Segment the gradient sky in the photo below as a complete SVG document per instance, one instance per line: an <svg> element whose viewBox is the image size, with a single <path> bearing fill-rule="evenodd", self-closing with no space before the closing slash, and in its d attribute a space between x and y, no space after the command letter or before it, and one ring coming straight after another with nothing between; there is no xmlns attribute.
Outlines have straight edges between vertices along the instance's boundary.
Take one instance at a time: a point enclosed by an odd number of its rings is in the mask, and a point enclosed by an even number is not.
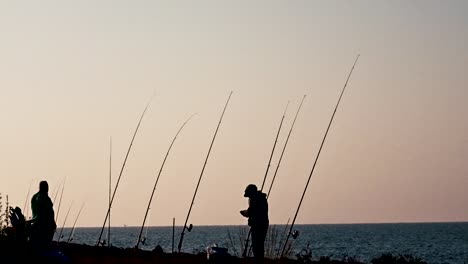
<svg viewBox="0 0 468 264"><path fill-rule="evenodd" d="M219 117L230 90L234 92L210 156L189 221L195 225L247 224L238 211L248 206L242 192L248 183L261 184L282 113L288 100L290 104L270 172L274 171L295 112L303 95L307 96L286 150L269 200L271 224L283 224L292 219L327 125L356 54L361 55L326 141L296 223L339 223L468 221L468 107L468 30L468 1L109 1L0 1L0 169L0 193L9 196L10 205L24 206L29 186L33 195L41 179L49 181L51 197L66 177L58 225L62 225L65 213L73 202L67 226L71 226L81 204L86 203L77 226L102 226L108 204L109 141L113 139L112 174L115 183L139 117L152 94L156 94L143 120L122 176L113 204L112 225L141 225L153 184L169 144L183 121L193 113L198 113L183 130L170 153L160 179L147 224L160 225L183 224Z"/></svg>

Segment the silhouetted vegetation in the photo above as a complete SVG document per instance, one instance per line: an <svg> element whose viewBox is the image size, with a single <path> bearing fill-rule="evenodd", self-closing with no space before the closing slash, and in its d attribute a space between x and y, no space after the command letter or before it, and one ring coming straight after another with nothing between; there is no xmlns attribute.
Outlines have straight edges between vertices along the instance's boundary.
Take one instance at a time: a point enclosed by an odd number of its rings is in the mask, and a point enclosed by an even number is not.
<svg viewBox="0 0 468 264"><path fill-rule="evenodd" d="M278 226L272 225L268 230L265 242L265 257L270 259L274 259L279 257L282 248L285 235L284 230L280 230ZM228 228L227 232L228 238L230 243L229 248L234 256L240 257L244 249L248 233L248 228L240 227L234 236ZM284 257L289 258L293 257L294 241L288 241L288 245L285 252ZM251 256L251 254L248 255Z"/></svg>
<svg viewBox="0 0 468 264"><path fill-rule="evenodd" d="M373 259L371 262L373 264L390 264L388 263L395 264L424 264L428 263L419 258L409 255L402 255L394 256L390 254L384 254L378 258Z"/></svg>

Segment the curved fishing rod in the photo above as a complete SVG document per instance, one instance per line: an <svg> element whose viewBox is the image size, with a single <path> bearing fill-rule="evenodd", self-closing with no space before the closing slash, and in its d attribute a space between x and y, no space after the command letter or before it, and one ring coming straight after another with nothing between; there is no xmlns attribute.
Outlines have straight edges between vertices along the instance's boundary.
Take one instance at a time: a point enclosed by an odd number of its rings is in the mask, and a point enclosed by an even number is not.
<svg viewBox="0 0 468 264"><path fill-rule="evenodd" d="M152 97L146 106L140 117L139 121L135 130L131 141L128 149L122 166L112 196L106 215L100 234L96 244L97 247L100 244L102 236L108 217L110 213L111 208L117 189L124 169L126 162L133 144L135 138L140 126L142 120L151 102L153 97Z"/></svg>
<svg viewBox="0 0 468 264"><path fill-rule="evenodd" d="M141 228L136 246L137 249L141 241L141 238L143 231L145 223L150 207L159 179L163 169L165 163L171 149L176 139L184 127L190 120L195 114L194 114L188 118L181 126L174 137L167 151L160 168L153 188L148 204L143 221Z"/></svg>
<svg viewBox="0 0 468 264"><path fill-rule="evenodd" d="M212 140L205 160L202 170L200 174L198 182L191 202L189 210L187 214L187 215L181 235L180 240L178 246L178 252L180 253L182 246L184 235L187 228L187 224L194 202L198 189L201 180L208 160L211 150L217 134L219 128L225 112L233 92L231 91L224 107L223 111L216 129ZM190 227L189 232L191 229Z"/></svg>
<svg viewBox="0 0 468 264"><path fill-rule="evenodd" d="M73 238L72 237L73 233L74 234L75 227L78 219L83 208L85 204L85 202L83 202L82 206L81 206L75 219L74 223L70 232L69 238L67 239L67 243L70 243Z"/></svg>
<svg viewBox="0 0 468 264"><path fill-rule="evenodd" d="M109 194L108 192L109 198L109 208L111 205L111 193L112 175L112 137L110 137L110 147L109 170ZM111 213L109 209L108 216L108 239L107 239L109 248L111 245L110 239L111 237L110 233L111 225Z"/></svg>
<svg viewBox="0 0 468 264"><path fill-rule="evenodd" d="M269 197L272 187L276 178L277 173L279 168L288 143L289 139L294 127L296 120L301 109L304 101L306 97L306 95L304 95L299 106L295 115L295 117L291 126L287 137L284 145L276 168L267 194L267 198Z"/></svg>
<svg viewBox="0 0 468 264"><path fill-rule="evenodd" d="M67 219L70 211L72 207L73 203L73 201L72 201L70 206L67 212L62 226L59 234L57 240L57 242L60 242L62 235L63 230Z"/></svg>
<svg viewBox="0 0 468 264"><path fill-rule="evenodd" d="M281 253L280 258L282 258L284 254L284 252L287 246L287 243L291 234L299 211L304 197L306 192L316 165L323 146L331 125L342 97L347 86L349 80L353 71L358 60L360 55L358 54L347 78L341 93L332 115L326 131L325 133L318 152L313 165L301 198L299 204L292 222Z"/></svg>
<svg viewBox="0 0 468 264"><path fill-rule="evenodd" d="M269 160L265 174L263 180L261 187L261 189L262 191L268 174L268 173L271 163L271 162L274 152L278 139L282 126L289 104L289 101L288 101L284 112L282 117L280 123L273 147ZM244 250L242 256L245 257L247 256L247 251L251 234L251 229L250 229L246 239L245 244Z"/></svg>

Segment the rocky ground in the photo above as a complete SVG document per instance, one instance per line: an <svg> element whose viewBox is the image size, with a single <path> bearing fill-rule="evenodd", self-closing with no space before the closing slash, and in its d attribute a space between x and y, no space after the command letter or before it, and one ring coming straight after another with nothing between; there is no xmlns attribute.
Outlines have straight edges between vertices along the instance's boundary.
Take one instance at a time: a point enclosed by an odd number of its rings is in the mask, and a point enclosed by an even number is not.
<svg viewBox="0 0 468 264"><path fill-rule="evenodd" d="M0 263L73 263L80 264L85 263L108 264L122 264L126 263L133 264L153 263L166 264L189 264L212 263L240 264L259 263L250 258L240 258L228 255L218 255L214 254L209 256L205 253L196 254L178 253L165 253L160 250L147 251L127 248L105 247L99 247L69 243L54 243L51 247L46 250L39 251L31 249L26 245L16 245L13 243L0 243ZM301 257L293 259L284 259L278 260L266 259L260 263L271 264L325 263L342 264L361 264L359 260L352 258L338 260L334 260L327 257L314 258L310 257ZM384 255L379 258L373 259L371 264L424 264L425 262L419 259L408 256L398 256Z"/></svg>

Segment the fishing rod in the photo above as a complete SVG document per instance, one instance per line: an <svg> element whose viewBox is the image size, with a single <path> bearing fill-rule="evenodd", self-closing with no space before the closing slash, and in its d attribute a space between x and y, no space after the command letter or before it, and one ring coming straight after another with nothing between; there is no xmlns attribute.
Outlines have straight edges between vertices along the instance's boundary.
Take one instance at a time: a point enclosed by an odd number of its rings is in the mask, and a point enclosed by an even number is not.
<svg viewBox="0 0 468 264"><path fill-rule="evenodd" d="M66 178L65 178L63 182L61 193L59 201L59 203L55 220L56 223L58 220L59 214L62 200L64 189Z"/></svg>
<svg viewBox="0 0 468 264"><path fill-rule="evenodd" d="M145 234L144 235L142 239L141 238L141 242L144 246L145 245L147 240L149 228L149 226L146 226ZM152 218L151 217L151 213L149 213L148 219Z"/></svg>
<svg viewBox="0 0 468 264"><path fill-rule="evenodd" d="M271 162L274 152L278 139L282 126L289 104L289 100L288 102L285 109L285 110L281 119L277 134L276 135L275 141L273 145L273 147L269 160L265 174L263 180L261 188L262 191L268 174L268 173L271 163ZM247 253L247 249L249 244L249 240L251 235L251 229L250 229L246 239L245 245L243 253L243 257L246 257Z"/></svg>
<svg viewBox="0 0 468 264"><path fill-rule="evenodd" d="M187 214L187 215L181 235L180 240L178 246L178 252L180 253L182 246L185 230L191 231L192 227L192 224L187 230L187 224L194 202L202 176L204 172L213 144L215 139L222 120L226 109L227 107L233 92L231 91L224 107L223 111L216 129L212 140L205 160L202 170L200 174L198 182L191 202L189 210Z"/></svg>
<svg viewBox="0 0 468 264"><path fill-rule="evenodd" d="M85 202L83 202L82 206L81 206L75 219L74 223L70 232L69 238L67 239L67 243L70 243L73 238L71 237L73 236L76 224L82 210L85 204Z"/></svg>
<svg viewBox="0 0 468 264"><path fill-rule="evenodd" d="M109 204L105 219L98 239L96 245L97 246L100 244L102 236L108 217L110 214L111 207L118 187L124 168L131 149L135 138L140 126L142 120L153 98L153 96L147 104L143 112L142 113L136 128L134 132L133 136L128 149L122 166L114 190L112 197Z"/></svg>
<svg viewBox="0 0 468 264"><path fill-rule="evenodd" d="M301 198L299 204L292 222L281 253L280 258L282 258L287 245L288 240L291 235L296 219L306 192L313 173L319 157L326 138L333 120L340 102L344 93L346 87L360 55L358 54L350 71L336 105L325 133L318 152L313 165Z"/></svg>
<svg viewBox="0 0 468 264"><path fill-rule="evenodd" d="M266 170L261 187L261 189L262 191L268 174L274 152L278 139L282 126L289 104L289 101L288 101L281 119L277 134L276 135L275 141L273 145L273 146L268 163Z"/></svg>
<svg viewBox="0 0 468 264"><path fill-rule="evenodd" d="M112 137L110 137L110 149L109 168L109 208L111 205L111 187L112 181L111 183L112 177ZM111 244L110 239L111 219L111 213L109 209L108 216L108 245L110 248Z"/></svg>
<svg viewBox="0 0 468 264"><path fill-rule="evenodd" d="M175 232L175 217L173 217L172 232L172 244L171 253L174 253L174 248Z"/></svg>
<svg viewBox="0 0 468 264"><path fill-rule="evenodd" d="M57 243L58 241L59 243L62 236L62 233L67 219L70 211L72 207L73 203L73 201L72 201L70 206L66 214L65 219L62 226L59 234L57 239Z"/></svg>
<svg viewBox="0 0 468 264"><path fill-rule="evenodd" d="M23 208L25 212L24 216L25 214L26 219L28 219L28 207L27 207L29 199L30 192L33 181L34 180L31 180L28 190L25 202L25 203Z"/></svg>
<svg viewBox="0 0 468 264"><path fill-rule="evenodd" d="M304 101L306 97L306 95L304 95L299 106L295 115L295 117L291 126L287 137L284 145L276 168L267 194L267 199L269 196L273 185L279 168L288 143L289 139L294 127L296 120L301 109Z"/></svg>
<svg viewBox="0 0 468 264"><path fill-rule="evenodd" d="M58 191L59 189L60 191L60 187L62 182L63 181L60 181L57 188L57 184L56 186L55 184L52 192L53 199L52 201L54 205L57 197Z"/></svg>
<svg viewBox="0 0 468 264"><path fill-rule="evenodd" d="M62 185L63 183L64 185L64 180L61 180L58 185L58 187L54 187L53 196L54 196L53 200L53 204L55 204L56 199Z"/></svg>
<svg viewBox="0 0 468 264"><path fill-rule="evenodd" d="M137 249L141 241L141 238L143 231L145 223L150 207L159 179L166 161L172 147L176 139L184 127L188 122L195 114L194 114L188 118L181 126L174 137L167 151L160 168L150 197L143 221L141 228L136 246Z"/></svg>

